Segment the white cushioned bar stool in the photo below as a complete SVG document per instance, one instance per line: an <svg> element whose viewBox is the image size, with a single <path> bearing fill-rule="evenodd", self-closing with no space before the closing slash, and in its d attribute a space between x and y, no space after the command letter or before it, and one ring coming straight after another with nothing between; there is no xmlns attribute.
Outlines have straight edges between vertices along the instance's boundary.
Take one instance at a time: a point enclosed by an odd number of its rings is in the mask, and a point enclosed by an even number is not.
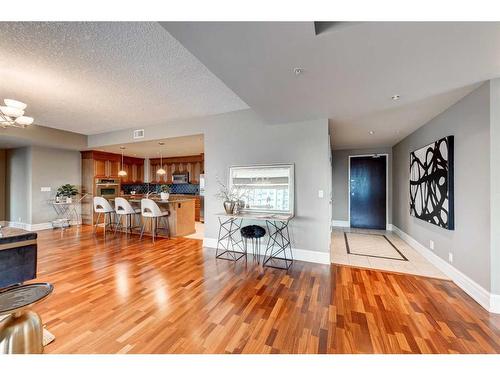
<svg viewBox="0 0 500 375"><path fill-rule="evenodd" d="M169 211L167 210L161 210L157 203L150 199L141 199L141 214L143 218L143 224L141 232L141 240L145 229L146 222L146 218L150 220L152 229L151 230L153 243L158 229L165 229L167 234L167 238L171 237L170 236L168 219ZM166 227L162 228L158 227L158 223L163 218Z"/></svg>
<svg viewBox="0 0 500 375"><path fill-rule="evenodd" d="M98 215L94 228L94 233L97 229L98 224L99 226L99 221L102 214L104 214L104 232L106 232L106 228L109 222L110 227L112 224L112 215L115 211L109 202L103 197L95 196L93 199L94 210Z"/></svg>
<svg viewBox="0 0 500 375"><path fill-rule="evenodd" d="M129 201L121 197L117 197L114 201L116 218L115 229L114 233L116 234L119 226L121 230L125 228L125 233L132 233L133 229L140 227L140 226L135 225L137 221L136 219L141 213L141 208L135 208L131 205ZM123 224L123 219L125 219L125 227Z"/></svg>

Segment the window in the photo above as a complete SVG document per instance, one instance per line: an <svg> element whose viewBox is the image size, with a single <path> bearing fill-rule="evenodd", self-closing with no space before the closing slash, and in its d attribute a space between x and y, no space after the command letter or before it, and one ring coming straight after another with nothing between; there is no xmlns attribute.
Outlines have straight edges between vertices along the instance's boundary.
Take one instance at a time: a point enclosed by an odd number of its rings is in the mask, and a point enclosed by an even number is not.
<svg viewBox="0 0 500 375"><path fill-rule="evenodd" d="M294 214L294 164L287 164L285 165L254 166L234 167L230 167L230 189L241 191L242 199L245 203L243 211L285 213Z"/></svg>

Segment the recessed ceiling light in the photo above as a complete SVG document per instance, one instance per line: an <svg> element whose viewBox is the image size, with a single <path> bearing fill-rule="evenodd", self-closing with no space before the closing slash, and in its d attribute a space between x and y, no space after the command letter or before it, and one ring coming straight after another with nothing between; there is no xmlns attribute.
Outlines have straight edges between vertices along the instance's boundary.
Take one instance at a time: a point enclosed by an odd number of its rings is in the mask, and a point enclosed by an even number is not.
<svg viewBox="0 0 500 375"><path fill-rule="evenodd" d="M304 69L299 67L295 67L293 70L295 75L297 75L297 76L303 73L304 71Z"/></svg>
<svg viewBox="0 0 500 375"><path fill-rule="evenodd" d="M376 133L372 130L370 130L369 133L370 135L374 135L372 134Z"/></svg>
<svg viewBox="0 0 500 375"><path fill-rule="evenodd" d="M396 101L400 99L400 95L394 95L390 98L392 98L392 100Z"/></svg>

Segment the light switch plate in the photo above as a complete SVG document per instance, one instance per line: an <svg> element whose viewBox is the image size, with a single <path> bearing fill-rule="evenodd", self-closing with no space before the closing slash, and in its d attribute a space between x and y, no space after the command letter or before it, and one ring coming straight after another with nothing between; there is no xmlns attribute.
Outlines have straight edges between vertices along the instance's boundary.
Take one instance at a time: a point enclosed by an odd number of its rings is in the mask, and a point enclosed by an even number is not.
<svg viewBox="0 0 500 375"><path fill-rule="evenodd" d="M43 192L49 192L51 191L51 187L41 187L40 191Z"/></svg>
<svg viewBox="0 0 500 375"><path fill-rule="evenodd" d="M324 198L324 192L323 190L319 190L318 193L318 198Z"/></svg>
<svg viewBox="0 0 500 375"><path fill-rule="evenodd" d="M433 250L434 250L434 242L435 241L431 240L429 242L430 249Z"/></svg>
<svg viewBox="0 0 500 375"><path fill-rule="evenodd" d="M453 263L453 253L449 252L449 262L452 263Z"/></svg>

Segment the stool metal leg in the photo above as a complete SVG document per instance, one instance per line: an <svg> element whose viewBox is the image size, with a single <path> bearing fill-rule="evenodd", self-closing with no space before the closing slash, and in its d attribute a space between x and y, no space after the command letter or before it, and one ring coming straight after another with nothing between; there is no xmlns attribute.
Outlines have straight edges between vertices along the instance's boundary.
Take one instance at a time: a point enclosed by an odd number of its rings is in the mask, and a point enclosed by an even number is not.
<svg viewBox="0 0 500 375"><path fill-rule="evenodd" d="M97 218L96 222L94 226L94 234L97 230L97 229L101 215L101 212L99 212Z"/></svg>
<svg viewBox="0 0 500 375"><path fill-rule="evenodd" d="M140 239L142 240L144 231L145 229L146 222L146 218L144 216L143 218L143 223L140 235Z"/></svg>
<svg viewBox="0 0 500 375"><path fill-rule="evenodd" d="M122 215L118 215L117 213L116 218L116 219L114 231L114 235L116 235L118 227L119 225L122 230L123 226L122 223L121 225L122 219Z"/></svg>

